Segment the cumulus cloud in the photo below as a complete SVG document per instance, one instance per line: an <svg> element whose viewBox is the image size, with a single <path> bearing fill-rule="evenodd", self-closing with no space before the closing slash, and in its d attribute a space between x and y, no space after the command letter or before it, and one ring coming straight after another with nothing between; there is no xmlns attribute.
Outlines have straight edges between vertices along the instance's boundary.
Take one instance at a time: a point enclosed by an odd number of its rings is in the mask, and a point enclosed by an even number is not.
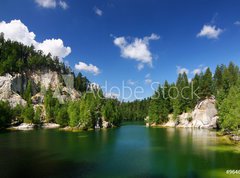
<svg viewBox="0 0 240 178"><path fill-rule="evenodd" d="M65 47L63 41L60 39L47 39L42 42L37 42L35 39L36 35L32 32L29 31L28 27L19 20L12 20L11 22L7 23L4 21L0 22L0 32L3 32L6 39L8 39L22 43L25 45L29 46L33 45L37 50L42 50L44 54L52 53L52 56L57 56L61 60L65 57L69 55L71 52L71 48L69 47Z"/></svg>
<svg viewBox="0 0 240 178"><path fill-rule="evenodd" d="M101 16L103 15L103 11L97 7L94 7L94 11L96 15Z"/></svg>
<svg viewBox="0 0 240 178"><path fill-rule="evenodd" d="M204 25L200 32L197 34L197 37L205 37L209 39L218 39L219 35L223 32L223 29L219 28L218 28L215 26L208 25Z"/></svg>
<svg viewBox="0 0 240 178"><path fill-rule="evenodd" d="M68 5L65 1L61 0L59 1L55 0L35 0L35 1L40 7L47 8L52 8L52 9L57 7L58 6L62 8L63 9L67 9L68 7Z"/></svg>
<svg viewBox="0 0 240 178"><path fill-rule="evenodd" d="M191 73L195 75L198 74L198 76L201 72L205 72L206 71L208 67L206 67L202 65L201 64L198 68L194 69Z"/></svg>
<svg viewBox="0 0 240 178"><path fill-rule="evenodd" d="M135 38L133 41L129 42L127 41L125 37L116 37L113 42L114 42L114 44L120 48L121 52L121 57L126 58L132 59L137 61L138 63L139 61L138 69L141 70L144 66L144 64L149 64L147 65L152 66L152 55L149 49L149 41L153 40L157 40L161 37L155 34L151 34L150 36L147 36L141 39L142 38Z"/></svg>
<svg viewBox="0 0 240 178"><path fill-rule="evenodd" d="M91 64L89 64L89 65L83 62L79 62L78 64L75 64L75 69L81 71L83 71L91 73L95 75L98 75L100 73L100 69L98 67Z"/></svg>
<svg viewBox="0 0 240 178"><path fill-rule="evenodd" d="M177 73L180 74L186 73L187 75L189 72L190 71L186 68L182 68L181 66L177 66Z"/></svg>
<svg viewBox="0 0 240 178"><path fill-rule="evenodd" d="M36 43L35 39L36 35L32 32L30 32L26 26L19 20L13 20L9 23L7 23L4 21L0 22L0 32L3 32L6 39L11 39L9 40L17 41L29 46L33 44L34 46Z"/></svg>
<svg viewBox="0 0 240 178"><path fill-rule="evenodd" d="M63 41L60 39L49 39L45 40L41 43L38 44L36 48L39 50L41 50L47 55L49 53L53 54L51 55L53 56L57 56L61 58L61 59L65 57L71 53L71 48L69 47L64 47Z"/></svg>

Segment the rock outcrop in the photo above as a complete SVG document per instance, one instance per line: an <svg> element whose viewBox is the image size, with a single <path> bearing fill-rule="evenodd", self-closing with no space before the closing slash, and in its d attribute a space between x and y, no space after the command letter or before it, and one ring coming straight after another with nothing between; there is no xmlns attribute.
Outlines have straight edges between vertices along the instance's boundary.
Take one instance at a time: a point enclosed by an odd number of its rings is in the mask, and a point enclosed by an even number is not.
<svg viewBox="0 0 240 178"><path fill-rule="evenodd" d="M210 129L213 128L217 128L217 121L218 119L216 105L216 100L213 98L209 98L202 101L198 104L196 106L193 112L189 113L184 113L178 116L178 118L174 120L172 115L169 115L169 121L166 123L161 126L168 127L180 127L191 128L189 127L198 128L206 128ZM146 125L149 126L148 122Z"/></svg>
<svg viewBox="0 0 240 178"><path fill-rule="evenodd" d="M9 74L4 75L6 76L0 76L0 100L4 101L8 101L11 107L14 107L18 105L18 104L24 106L26 105L26 101L16 92L17 90L15 89L19 89L20 91L20 87L16 85L14 85L16 82L16 78L19 76L14 77Z"/></svg>
<svg viewBox="0 0 240 178"><path fill-rule="evenodd" d="M56 72L48 70L44 71L36 71L31 73L25 74L26 73L20 74L15 74L14 76L7 74L4 76L0 76L0 100L7 101L9 102L11 107L14 107L19 104L25 107L26 102L20 95L20 93L23 93L27 86L27 83L30 81L32 85L32 92L34 96L32 98L32 102L34 105L38 104L42 104L44 100L44 92L48 89L52 90L56 98L62 103L69 100L76 100L80 98L80 93L74 89L73 84L73 76L70 74L62 76Z"/></svg>

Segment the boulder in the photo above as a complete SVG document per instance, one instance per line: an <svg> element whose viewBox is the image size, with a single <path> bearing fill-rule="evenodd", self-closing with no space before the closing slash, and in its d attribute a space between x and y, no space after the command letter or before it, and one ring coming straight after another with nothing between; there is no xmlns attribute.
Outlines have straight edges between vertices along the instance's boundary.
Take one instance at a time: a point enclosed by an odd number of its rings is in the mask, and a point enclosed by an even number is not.
<svg viewBox="0 0 240 178"><path fill-rule="evenodd" d="M109 122L104 120L102 122L102 127L105 128L111 128L112 126L113 125Z"/></svg>
<svg viewBox="0 0 240 178"><path fill-rule="evenodd" d="M53 123L44 123L42 126L42 128L49 129L53 129L58 128L61 126L59 124Z"/></svg>
<svg viewBox="0 0 240 178"><path fill-rule="evenodd" d="M9 129L18 130L33 130L35 126L34 124L29 124L31 123L27 124L29 123L23 123L18 126L12 127Z"/></svg>
<svg viewBox="0 0 240 178"><path fill-rule="evenodd" d="M209 98L202 101L197 105L196 106L192 114L193 121L192 119L192 121L193 127L204 128L215 128L217 127L217 123L218 117L217 118L216 100L213 98Z"/></svg>

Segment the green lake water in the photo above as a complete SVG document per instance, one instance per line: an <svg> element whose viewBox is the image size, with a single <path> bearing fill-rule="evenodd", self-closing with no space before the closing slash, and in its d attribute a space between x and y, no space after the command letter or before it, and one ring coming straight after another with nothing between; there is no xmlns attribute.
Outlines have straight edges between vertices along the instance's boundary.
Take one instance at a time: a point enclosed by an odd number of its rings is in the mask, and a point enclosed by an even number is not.
<svg viewBox="0 0 240 178"><path fill-rule="evenodd" d="M82 132L67 132L56 130L45 130L19 131L0 133L0 177L85 177L153 177L233 177L233 175L225 174L226 170L240 170L240 147L222 138L217 137L215 132L209 130L174 128L147 128L143 125L139 124L127 124L117 128L105 130ZM240 177L240 175L235 175L236 177Z"/></svg>

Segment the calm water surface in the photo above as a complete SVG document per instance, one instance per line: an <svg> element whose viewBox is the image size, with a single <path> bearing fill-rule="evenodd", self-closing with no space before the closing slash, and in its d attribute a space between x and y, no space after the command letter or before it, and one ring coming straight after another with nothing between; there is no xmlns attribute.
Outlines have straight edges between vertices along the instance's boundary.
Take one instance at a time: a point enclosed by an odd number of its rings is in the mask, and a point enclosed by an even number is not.
<svg viewBox="0 0 240 178"><path fill-rule="evenodd" d="M79 132L74 133L55 130L41 130L0 133L0 177L105 177L201 177L234 177L225 173L227 169L240 169L240 146L231 144L226 140L216 137L216 133L207 130L191 129L159 128L147 128L143 125L135 124L133 125L124 125L119 128L99 131Z"/></svg>

